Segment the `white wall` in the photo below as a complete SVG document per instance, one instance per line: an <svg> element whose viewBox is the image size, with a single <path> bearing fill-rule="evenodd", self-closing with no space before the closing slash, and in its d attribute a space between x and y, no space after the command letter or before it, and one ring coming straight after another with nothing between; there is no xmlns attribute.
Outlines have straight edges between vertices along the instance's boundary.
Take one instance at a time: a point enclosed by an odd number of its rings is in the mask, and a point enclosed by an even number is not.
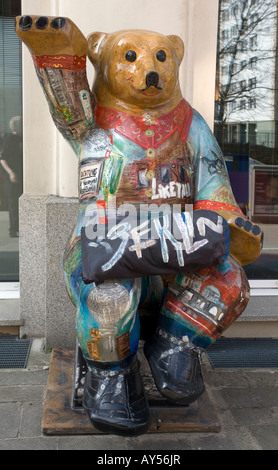
<svg viewBox="0 0 278 470"><path fill-rule="evenodd" d="M22 14L30 14L48 16L63 16L71 18L86 36L93 31L111 32L115 30L134 28L151 30L166 34L178 34L185 42L185 56L180 69L180 80L184 96L204 117L212 128L214 111L215 77L218 10L218 0L128 0L22 0ZM33 195L53 194L64 197L74 197L78 196L77 175L77 161L73 152L56 130L49 115L47 103L43 96L29 53L24 45L23 50L23 108L24 130L24 193ZM91 66L88 73L90 84L93 77L93 71Z"/></svg>

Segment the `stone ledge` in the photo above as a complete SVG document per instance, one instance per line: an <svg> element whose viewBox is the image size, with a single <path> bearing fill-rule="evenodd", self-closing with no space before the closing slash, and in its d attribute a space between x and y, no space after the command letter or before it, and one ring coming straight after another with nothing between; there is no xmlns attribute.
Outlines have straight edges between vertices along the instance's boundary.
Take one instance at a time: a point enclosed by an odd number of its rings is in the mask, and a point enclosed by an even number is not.
<svg viewBox="0 0 278 470"><path fill-rule="evenodd" d="M237 320L237 322L259 322L274 321L278 322L278 311L277 302L278 296L251 296L250 300L245 311L243 313Z"/></svg>
<svg viewBox="0 0 278 470"><path fill-rule="evenodd" d="M22 326L24 325L24 321L20 316L20 308L19 299L1 299L0 302L0 325L3 326Z"/></svg>

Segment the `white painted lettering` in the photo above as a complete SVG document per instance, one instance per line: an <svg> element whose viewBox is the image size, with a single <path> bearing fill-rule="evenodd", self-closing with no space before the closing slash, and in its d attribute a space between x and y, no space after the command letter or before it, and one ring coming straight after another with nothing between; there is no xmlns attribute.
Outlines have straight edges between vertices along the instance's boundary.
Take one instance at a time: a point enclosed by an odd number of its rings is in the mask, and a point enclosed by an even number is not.
<svg viewBox="0 0 278 470"><path fill-rule="evenodd" d="M156 194L156 178L153 178L152 181L152 199L157 199L159 198L159 194Z"/></svg>
<svg viewBox="0 0 278 470"><path fill-rule="evenodd" d="M177 213L173 215L180 230L182 235L183 243L186 253L189 254L194 252L202 247L208 243L207 239L200 240L193 243L194 233L194 228L191 213L185 212L182 214Z"/></svg>
<svg viewBox="0 0 278 470"><path fill-rule="evenodd" d="M157 242L154 240L148 240L144 242L141 242L140 239L149 232L150 228L148 227L149 223L148 219L144 222L140 225L141 226L136 227L130 231L131 237L134 241L134 245L130 246L129 249L131 251L135 251L137 255L138 258L142 258L142 249L145 249L155 244Z"/></svg>
<svg viewBox="0 0 278 470"><path fill-rule="evenodd" d="M199 232L201 236L205 236L206 232L206 226L210 228L213 231L217 233L222 234L223 232L223 221L222 217L218 216L217 224L216 224L212 221L211 220L204 217L201 217L198 219L196 224Z"/></svg>
<svg viewBox="0 0 278 470"><path fill-rule="evenodd" d="M170 197L176 197L176 193L175 188L176 184L175 182L171 182L170 181L169 186Z"/></svg>
<svg viewBox="0 0 278 470"><path fill-rule="evenodd" d="M174 184L176 184L177 190L177 197L180 198L181 196L181 183L177 182Z"/></svg>
<svg viewBox="0 0 278 470"><path fill-rule="evenodd" d="M120 223L112 228L108 233L107 235L107 239L109 239L113 240L118 238L122 238L122 242L118 249L111 259L106 263L102 266L102 271L106 271L112 268L122 256L124 252L127 243L129 239L129 235L130 225L127 223Z"/></svg>
<svg viewBox="0 0 278 470"><path fill-rule="evenodd" d="M169 218L166 214L163 218L163 225L161 225L159 219L154 219L154 224L161 243L161 251L163 260L166 264L169 260L169 255L166 240L167 239L172 243L176 250L178 262L180 266L184 266L184 260L182 250L182 243L176 240L168 229L169 227Z"/></svg>
<svg viewBox="0 0 278 470"><path fill-rule="evenodd" d="M181 183L172 181L168 184L164 186L161 184L157 184L156 178L152 178L152 199L167 199L175 197L182 198L189 197L191 194L190 186L189 183Z"/></svg>

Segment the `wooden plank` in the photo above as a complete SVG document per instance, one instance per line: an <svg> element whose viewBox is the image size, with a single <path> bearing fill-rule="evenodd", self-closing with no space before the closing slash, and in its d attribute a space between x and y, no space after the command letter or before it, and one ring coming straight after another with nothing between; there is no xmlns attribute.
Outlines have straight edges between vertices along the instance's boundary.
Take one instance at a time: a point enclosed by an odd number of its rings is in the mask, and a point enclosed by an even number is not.
<svg viewBox="0 0 278 470"><path fill-rule="evenodd" d="M54 349L52 353L51 359L42 419L42 430L45 434L52 435L60 435L103 434L93 427L86 414L83 408L72 407L74 389L73 385L75 352L71 350ZM217 415L206 391L198 400L188 407L171 406L167 401L163 399L152 383L150 371L146 370L146 363L140 357L141 365L141 372L145 386L150 408L152 419L152 424L148 433L179 432L219 432L221 428Z"/></svg>

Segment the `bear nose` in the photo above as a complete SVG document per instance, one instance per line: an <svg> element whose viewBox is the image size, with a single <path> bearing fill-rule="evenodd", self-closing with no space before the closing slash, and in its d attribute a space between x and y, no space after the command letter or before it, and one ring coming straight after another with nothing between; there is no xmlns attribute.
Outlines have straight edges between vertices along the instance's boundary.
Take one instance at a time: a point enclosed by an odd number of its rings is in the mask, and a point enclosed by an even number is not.
<svg viewBox="0 0 278 470"><path fill-rule="evenodd" d="M159 76L157 72L152 71L148 73L146 77L146 83L147 87L148 87L152 86L157 87L159 82Z"/></svg>

